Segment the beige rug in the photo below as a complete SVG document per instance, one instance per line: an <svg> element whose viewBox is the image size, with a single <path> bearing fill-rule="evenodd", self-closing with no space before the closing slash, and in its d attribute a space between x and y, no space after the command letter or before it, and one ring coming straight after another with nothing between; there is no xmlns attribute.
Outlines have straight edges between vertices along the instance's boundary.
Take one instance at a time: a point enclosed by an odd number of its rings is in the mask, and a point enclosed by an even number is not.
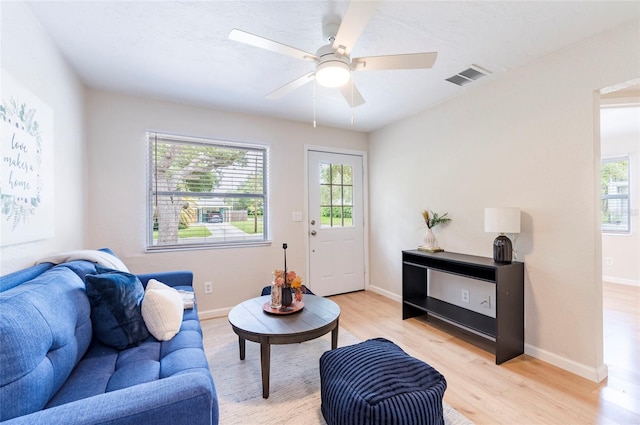
<svg viewBox="0 0 640 425"><path fill-rule="evenodd" d="M246 357L244 361L239 360L238 340L226 318L221 318L202 321L205 348L219 399L220 425L240 424L245 425L270 424L283 424L326 425L320 410L320 393L319 360L321 354L331 348L330 334L314 340L298 344L271 346L270 396L267 400L262 397L259 344L247 341L246 346ZM469 420L447 404L443 402L446 425L468 425L472 424ZM339 333L339 347L361 342L341 327Z"/></svg>

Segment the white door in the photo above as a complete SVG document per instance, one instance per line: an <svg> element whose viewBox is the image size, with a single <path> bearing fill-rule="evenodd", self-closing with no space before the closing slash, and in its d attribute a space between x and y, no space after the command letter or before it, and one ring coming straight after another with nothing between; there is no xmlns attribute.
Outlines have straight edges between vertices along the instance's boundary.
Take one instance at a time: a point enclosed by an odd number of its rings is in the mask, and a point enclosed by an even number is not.
<svg viewBox="0 0 640 425"><path fill-rule="evenodd" d="M363 157L359 155L340 154L315 151L308 151L309 251L309 288L317 295L325 296L355 291L364 289L364 250L363 187Z"/></svg>

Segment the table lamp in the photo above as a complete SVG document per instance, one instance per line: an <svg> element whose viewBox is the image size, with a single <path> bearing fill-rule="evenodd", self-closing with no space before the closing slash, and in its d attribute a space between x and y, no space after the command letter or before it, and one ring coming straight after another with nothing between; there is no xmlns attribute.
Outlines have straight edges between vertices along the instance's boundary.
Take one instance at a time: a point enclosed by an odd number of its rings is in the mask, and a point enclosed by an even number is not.
<svg viewBox="0 0 640 425"><path fill-rule="evenodd" d="M499 233L499 236L494 240L493 249L493 258L495 262L502 263L511 263L513 250L512 242L504 233L520 233L520 208L499 207L501 208L485 208L485 232Z"/></svg>

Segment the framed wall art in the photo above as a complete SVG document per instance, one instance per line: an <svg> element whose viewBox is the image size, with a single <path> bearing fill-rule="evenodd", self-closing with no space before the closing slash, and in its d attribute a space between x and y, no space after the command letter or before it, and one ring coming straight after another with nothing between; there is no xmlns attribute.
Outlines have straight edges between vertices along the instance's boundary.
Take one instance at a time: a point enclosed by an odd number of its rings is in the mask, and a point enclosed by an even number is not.
<svg viewBox="0 0 640 425"><path fill-rule="evenodd" d="M53 113L49 107L6 71L2 69L0 116L0 198L1 204L0 247L50 238L55 234L54 208L53 137Z"/></svg>

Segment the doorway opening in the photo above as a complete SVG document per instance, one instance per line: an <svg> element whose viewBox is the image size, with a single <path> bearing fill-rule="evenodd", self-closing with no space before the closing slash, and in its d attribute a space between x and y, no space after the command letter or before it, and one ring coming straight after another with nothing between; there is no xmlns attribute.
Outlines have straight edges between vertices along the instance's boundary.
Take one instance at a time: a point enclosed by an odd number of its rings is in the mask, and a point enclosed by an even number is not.
<svg viewBox="0 0 640 425"><path fill-rule="evenodd" d="M606 392L601 393L609 401L626 409L638 413L637 397L638 391L628 391L630 385L640 373L636 360L640 355L640 273L640 224L639 220L640 168L640 79L603 91L600 96L600 136L601 166L600 173L602 237L603 343L603 361L608 366L609 378Z"/></svg>

